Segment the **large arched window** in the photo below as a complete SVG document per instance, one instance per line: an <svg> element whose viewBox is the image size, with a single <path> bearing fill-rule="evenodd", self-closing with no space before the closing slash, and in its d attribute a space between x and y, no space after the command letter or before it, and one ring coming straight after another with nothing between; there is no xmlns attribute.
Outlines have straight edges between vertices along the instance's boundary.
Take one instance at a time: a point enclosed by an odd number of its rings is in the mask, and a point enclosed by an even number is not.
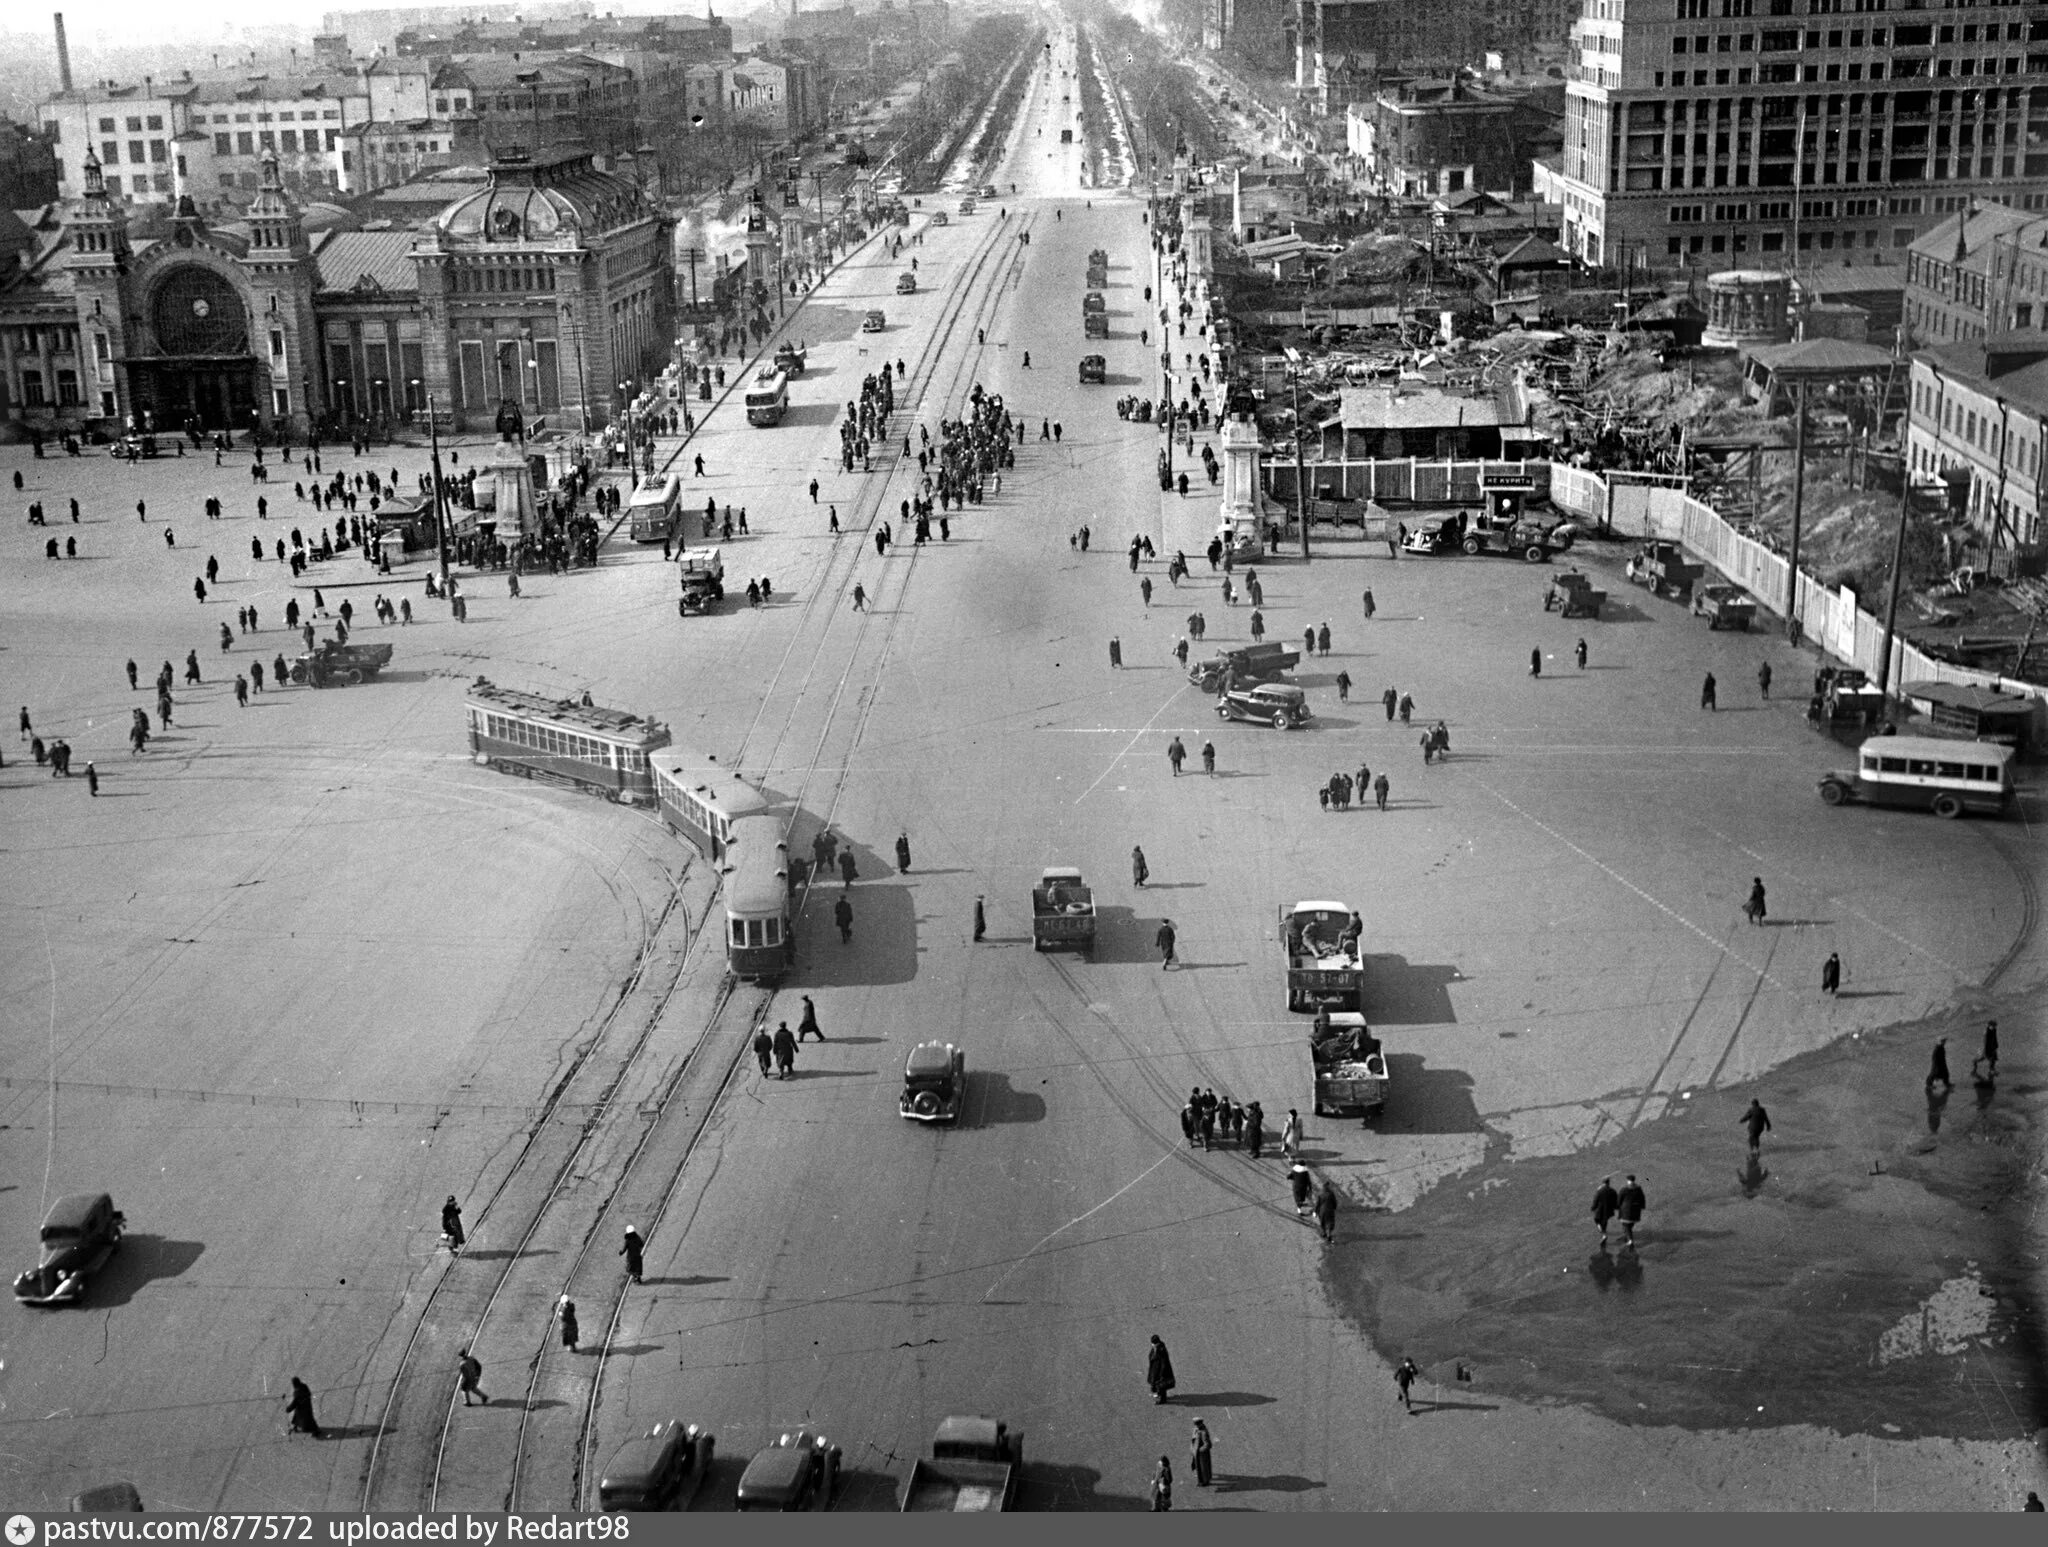
<svg viewBox="0 0 2048 1547"><path fill-rule="evenodd" d="M160 350L171 356L198 356L244 354L248 352L248 326L246 310L231 283L204 266L188 264L174 269L158 286L152 309L152 324Z"/></svg>

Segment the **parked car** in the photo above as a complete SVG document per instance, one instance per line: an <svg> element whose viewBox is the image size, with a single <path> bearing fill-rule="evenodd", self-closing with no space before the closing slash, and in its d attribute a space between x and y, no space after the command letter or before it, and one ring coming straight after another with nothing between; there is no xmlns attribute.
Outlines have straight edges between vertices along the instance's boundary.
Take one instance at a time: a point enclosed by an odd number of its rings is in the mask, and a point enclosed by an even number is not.
<svg viewBox="0 0 2048 1547"><path fill-rule="evenodd" d="M13 1290L18 1301L27 1305L51 1306L77 1303L83 1298L89 1275L98 1271L120 1245L126 1217L113 1207L110 1196L105 1192L73 1194L58 1198L47 1212L40 1231L41 1256L38 1265L17 1276Z"/></svg>
<svg viewBox="0 0 2048 1547"><path fill-rule="evenodd" d="M1404 552L1422 555L1434 555L1451 551L1456 547L1462 530L1462 515L1426 517L1408 527L1407 534L1401 545Z"/></svg>
<svg viewBox="0 0 2048 1547"><path fill-rule="evenodd" d="M600 1478L599 1505L603 1511L646 1511L685 1508L709 1471L715 1447L715 1438L699 1426L672 1418L625 1442L613 1454Z"/></svg>
<svg viewBox="0 0 2048 1547"><path fill-rule="evenodd" d="M1217 714L1224 720L1258 721L1282 730L1304 727L1311 719L1304 690L1291 684L1269 682L1246 688L1232 689L1220 695L1217 704Z"/></svg>
<svg viewBox="0 0 2048 1547"><path fill-rule="evenodd" d="M939 210L932 215L930 222L931 226L943 227L949 225L949 217L945 211Z"/></svg>
<svg viewBox="0 0 2048 1547"><path fill-rule="evenodd" d="M775 1443L759 1451L748 1464L738 1486L737 1508L742 1511L778 1512L821 1511L829 1508L841 1465L841 1450L823 1437L804 1428L780 1435Z"/></svg>

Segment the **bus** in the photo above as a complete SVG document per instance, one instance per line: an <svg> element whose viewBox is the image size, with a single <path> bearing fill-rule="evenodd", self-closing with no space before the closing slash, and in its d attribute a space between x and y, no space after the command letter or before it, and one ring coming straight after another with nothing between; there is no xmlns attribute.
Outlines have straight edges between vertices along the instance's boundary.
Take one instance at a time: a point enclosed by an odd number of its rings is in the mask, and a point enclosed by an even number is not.
<svg viewBox="0 0 2048 1547"><path fill-rule="evenodd" d="M670 744L670 731L656 720L571 699L556 699L500 687L479 676L468 691L466 705L469 745L474 762L500 770L580 788L626 804L652 804L655 797L649 755Z"/></svg>
<svg viewBox="0 0 2048 1547"><path fill-rule="evenodd" d="M768 812L773 802L711 756L683 748L669 747L652 753L649 758L660 814L670 829L687 838L701 853L716 862L724 861L734 841L736 822Z"/></svg>
<svg viewBox="0 0 2048 1547"><path fill-rule="evenodd" d="M1855 770L1830 770L1818 780L1819 795L1831 807L1858 801L1876 805L1893 805L1929 811L1951 820L1967 812L2001 817L2010 811L2016 796L2012 767L2014 747L1987 742L1898 735L1872 737L1861 744Z"/></svg>
<svg viewBox="0 0 2048 1547"><path fill-rule="evenodd" d="M658 480L644 480L633 491L628 500L631 539L636 542L647 543L672 541L681 528L681 484L677 475L669 474Z"/></svg>
<svg viewBox="0 0 2048 1547"><path fill-rule="evenodd" d="M788 377L784 372L764 367L758 374L755 382L748 387L745 398L746 415L750 424L759 427L771 427L781 423L788 406Z"/></svg>
<svg viewBox="0 0 2048 1547"><path fill-rule="evenodd" d="M735 977L755 981L779 979L794 963L795 951L788 853L781 816L755 813L735 820L728 852L729 863L724 886L728 964Z"/></svg>

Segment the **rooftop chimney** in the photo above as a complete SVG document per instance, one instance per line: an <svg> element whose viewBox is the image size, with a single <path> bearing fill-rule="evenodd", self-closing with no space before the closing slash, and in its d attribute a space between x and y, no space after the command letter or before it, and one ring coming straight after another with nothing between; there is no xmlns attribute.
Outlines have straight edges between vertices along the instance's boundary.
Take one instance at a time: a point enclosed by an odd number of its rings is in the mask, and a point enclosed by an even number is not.
<svg viewBox="0 0 2048 1547"><path fill-rule="evenodd" d="M74 89L63 13L54 13L54 23L56 48L61 90L68 93Z"/></svg>

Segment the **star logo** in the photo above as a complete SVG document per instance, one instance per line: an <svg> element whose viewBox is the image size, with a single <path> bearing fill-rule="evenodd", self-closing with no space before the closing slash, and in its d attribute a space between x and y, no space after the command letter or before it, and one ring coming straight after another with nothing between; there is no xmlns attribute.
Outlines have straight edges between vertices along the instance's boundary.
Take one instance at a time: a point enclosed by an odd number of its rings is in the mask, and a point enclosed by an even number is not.
<svg viewBox="0 0 2048 1547"><path fill-rule="evenodd" d="M37 1532L36 1524L29 1516L18 1514L7 1519L5 1528L6 1540L14 1547L25 1547L35 1539Z"/></svg>

